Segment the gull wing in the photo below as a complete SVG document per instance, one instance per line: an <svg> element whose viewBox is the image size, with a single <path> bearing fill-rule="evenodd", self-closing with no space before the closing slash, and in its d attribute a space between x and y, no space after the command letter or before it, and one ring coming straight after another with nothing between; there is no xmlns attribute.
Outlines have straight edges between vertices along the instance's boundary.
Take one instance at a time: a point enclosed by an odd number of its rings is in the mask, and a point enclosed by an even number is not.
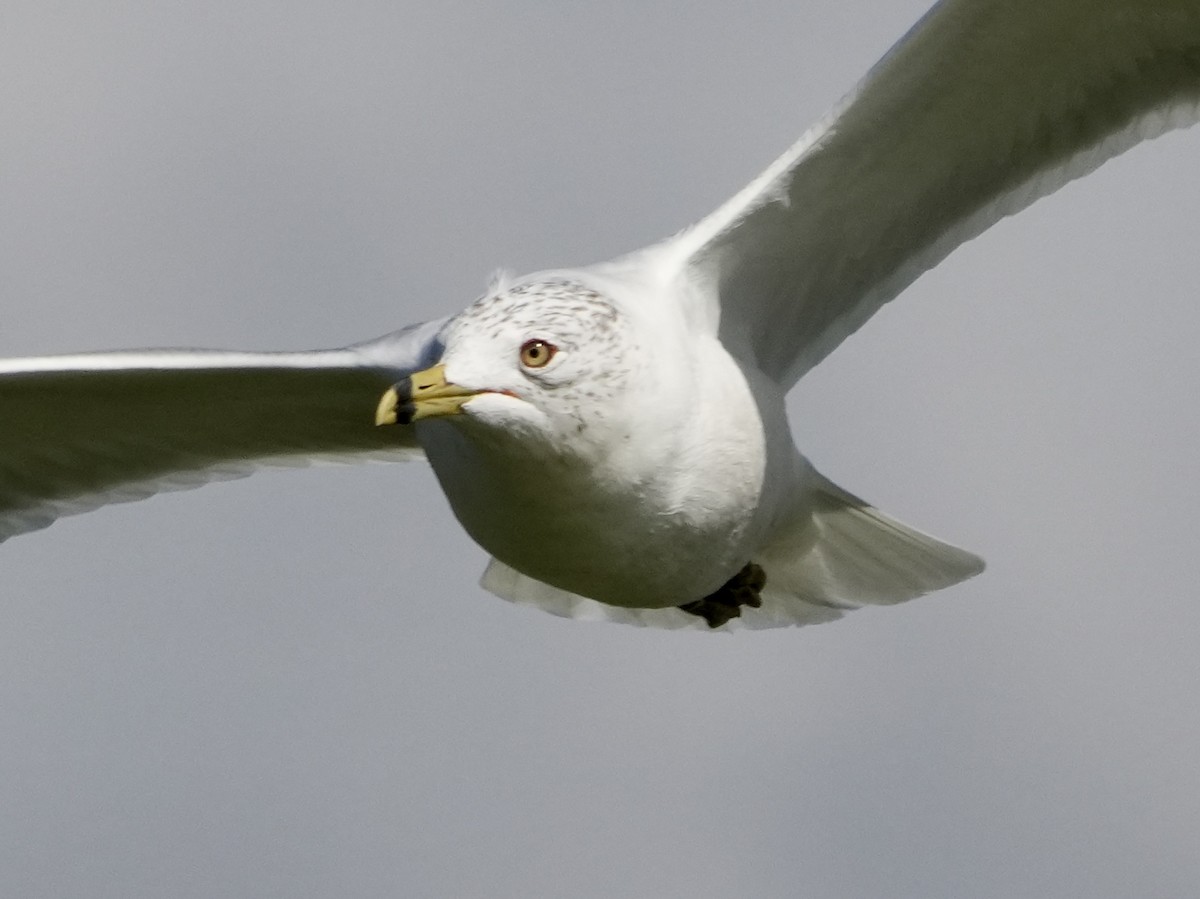
<svg viewBox="0 0 1200 899"><path fill-rule="evenodd" d="M1200 96L1200 1L1192 0L942 0L873 69L840 105L742 192L664 248L683 261L684 271L719 297L721 338L732 351L756 361L762 371L789 386L915 279L965 241L1141 141L1196 121Z"/></svg>
<svg viewBox="0 0 1200 899"><path fill-rule="evenodd" d="M261 465L293 465L321 459L359 459L417 451L411 428L375 428L374 411L381 394L401 376L431 363L440 351L441 320L407 328L377 340L338 350L291 353L256 353L195 350L155 350L0 360L0 540L46 526L61 516L80 513L108 503L140 499L160 491L192 488L213 480L245 476Z"/></svg>

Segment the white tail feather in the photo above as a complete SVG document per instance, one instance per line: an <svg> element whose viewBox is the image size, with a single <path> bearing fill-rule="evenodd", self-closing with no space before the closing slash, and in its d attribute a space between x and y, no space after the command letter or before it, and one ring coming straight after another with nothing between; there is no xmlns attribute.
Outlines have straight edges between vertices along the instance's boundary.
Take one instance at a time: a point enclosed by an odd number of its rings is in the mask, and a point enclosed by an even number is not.
<svg viewBox="0 0 1200 899"><path fill-rule="evenodd" d="M716 630L760 629L827 622L863 605L896 604L958 583L984 570L981 558L915 530L891 518L819 476L794 522L752 560L764 568L767 582L761 608L742 607L742 614ZM533 606L562 617L609 621L656 628L710 630L703 619L674 608L642 609L611 606L564 591L530 578L493 558L480 583L488 591L517 604Z"/></svg>
<svg viewBox="0 0 1200 899"><path fill-rule="evenodd" d="M763 551L758 561L768 576L765 594L776 597L791 619L777 622L800 624L829 619L828 614L810 619L802 617L823 608L834 615L866 605L895 604L956 584L981 572L985 566L981 558L900 523L821 477L806 501L811 509Z"/></svg>

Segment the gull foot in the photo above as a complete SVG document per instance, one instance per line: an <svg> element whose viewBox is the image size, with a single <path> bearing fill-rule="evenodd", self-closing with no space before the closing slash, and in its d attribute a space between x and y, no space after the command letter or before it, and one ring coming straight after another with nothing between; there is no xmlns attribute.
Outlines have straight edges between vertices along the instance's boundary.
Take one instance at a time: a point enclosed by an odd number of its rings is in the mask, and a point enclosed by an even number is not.
<svg viewBox="0 0 1200 899"><path fill-rule="evenodd" d="M740 617L742 605L757 608L761 607L762 601L760 593L766 582L765 574L759 564L747 563L743 568L716 591L700 600L677 606L683 611L704 618L710 628L718 628L734 618Z"/></svg>

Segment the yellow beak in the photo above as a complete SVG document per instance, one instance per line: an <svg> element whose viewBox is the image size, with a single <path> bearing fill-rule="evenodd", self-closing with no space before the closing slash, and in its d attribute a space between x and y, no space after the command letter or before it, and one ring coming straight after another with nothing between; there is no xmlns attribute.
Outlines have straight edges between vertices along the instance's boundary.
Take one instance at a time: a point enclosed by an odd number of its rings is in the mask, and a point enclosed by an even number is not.
<svg viewBox="0 0 1200 899"><path fill-rule="evenodd" d="M396 424L404 425L422 419L460 414L465 403L482 392L461 387L446 380L444 365L440 363L425 370L410 375L388 389L381 398L376 409L375 422L377 426Z"/></svg>

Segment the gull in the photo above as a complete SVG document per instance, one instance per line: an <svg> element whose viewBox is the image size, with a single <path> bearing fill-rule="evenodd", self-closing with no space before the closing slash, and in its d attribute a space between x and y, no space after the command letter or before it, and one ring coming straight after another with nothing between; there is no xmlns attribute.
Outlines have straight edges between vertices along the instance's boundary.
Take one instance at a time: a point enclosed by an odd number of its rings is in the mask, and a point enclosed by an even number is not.
<svg viewBox="0 0 1200 899"><path fill-rule="evenodd" d="M964 241L1138 143L1200 118L1200 0L944 0L930 10L832 111L750 184L698 223L655 245L592 266L497 277L465 311L341 349L290 353L144 350L0 360L0 540L47 526L62 515L250 473L263 465L426 456L462 526L491 555L481 585L501 597L567 616L672 628L758 628L828 621L863 605L898 603L960 582L982 571L981 559L897 521L823 477L795 447L783 402L790 388L880 308Z"/></svg>

